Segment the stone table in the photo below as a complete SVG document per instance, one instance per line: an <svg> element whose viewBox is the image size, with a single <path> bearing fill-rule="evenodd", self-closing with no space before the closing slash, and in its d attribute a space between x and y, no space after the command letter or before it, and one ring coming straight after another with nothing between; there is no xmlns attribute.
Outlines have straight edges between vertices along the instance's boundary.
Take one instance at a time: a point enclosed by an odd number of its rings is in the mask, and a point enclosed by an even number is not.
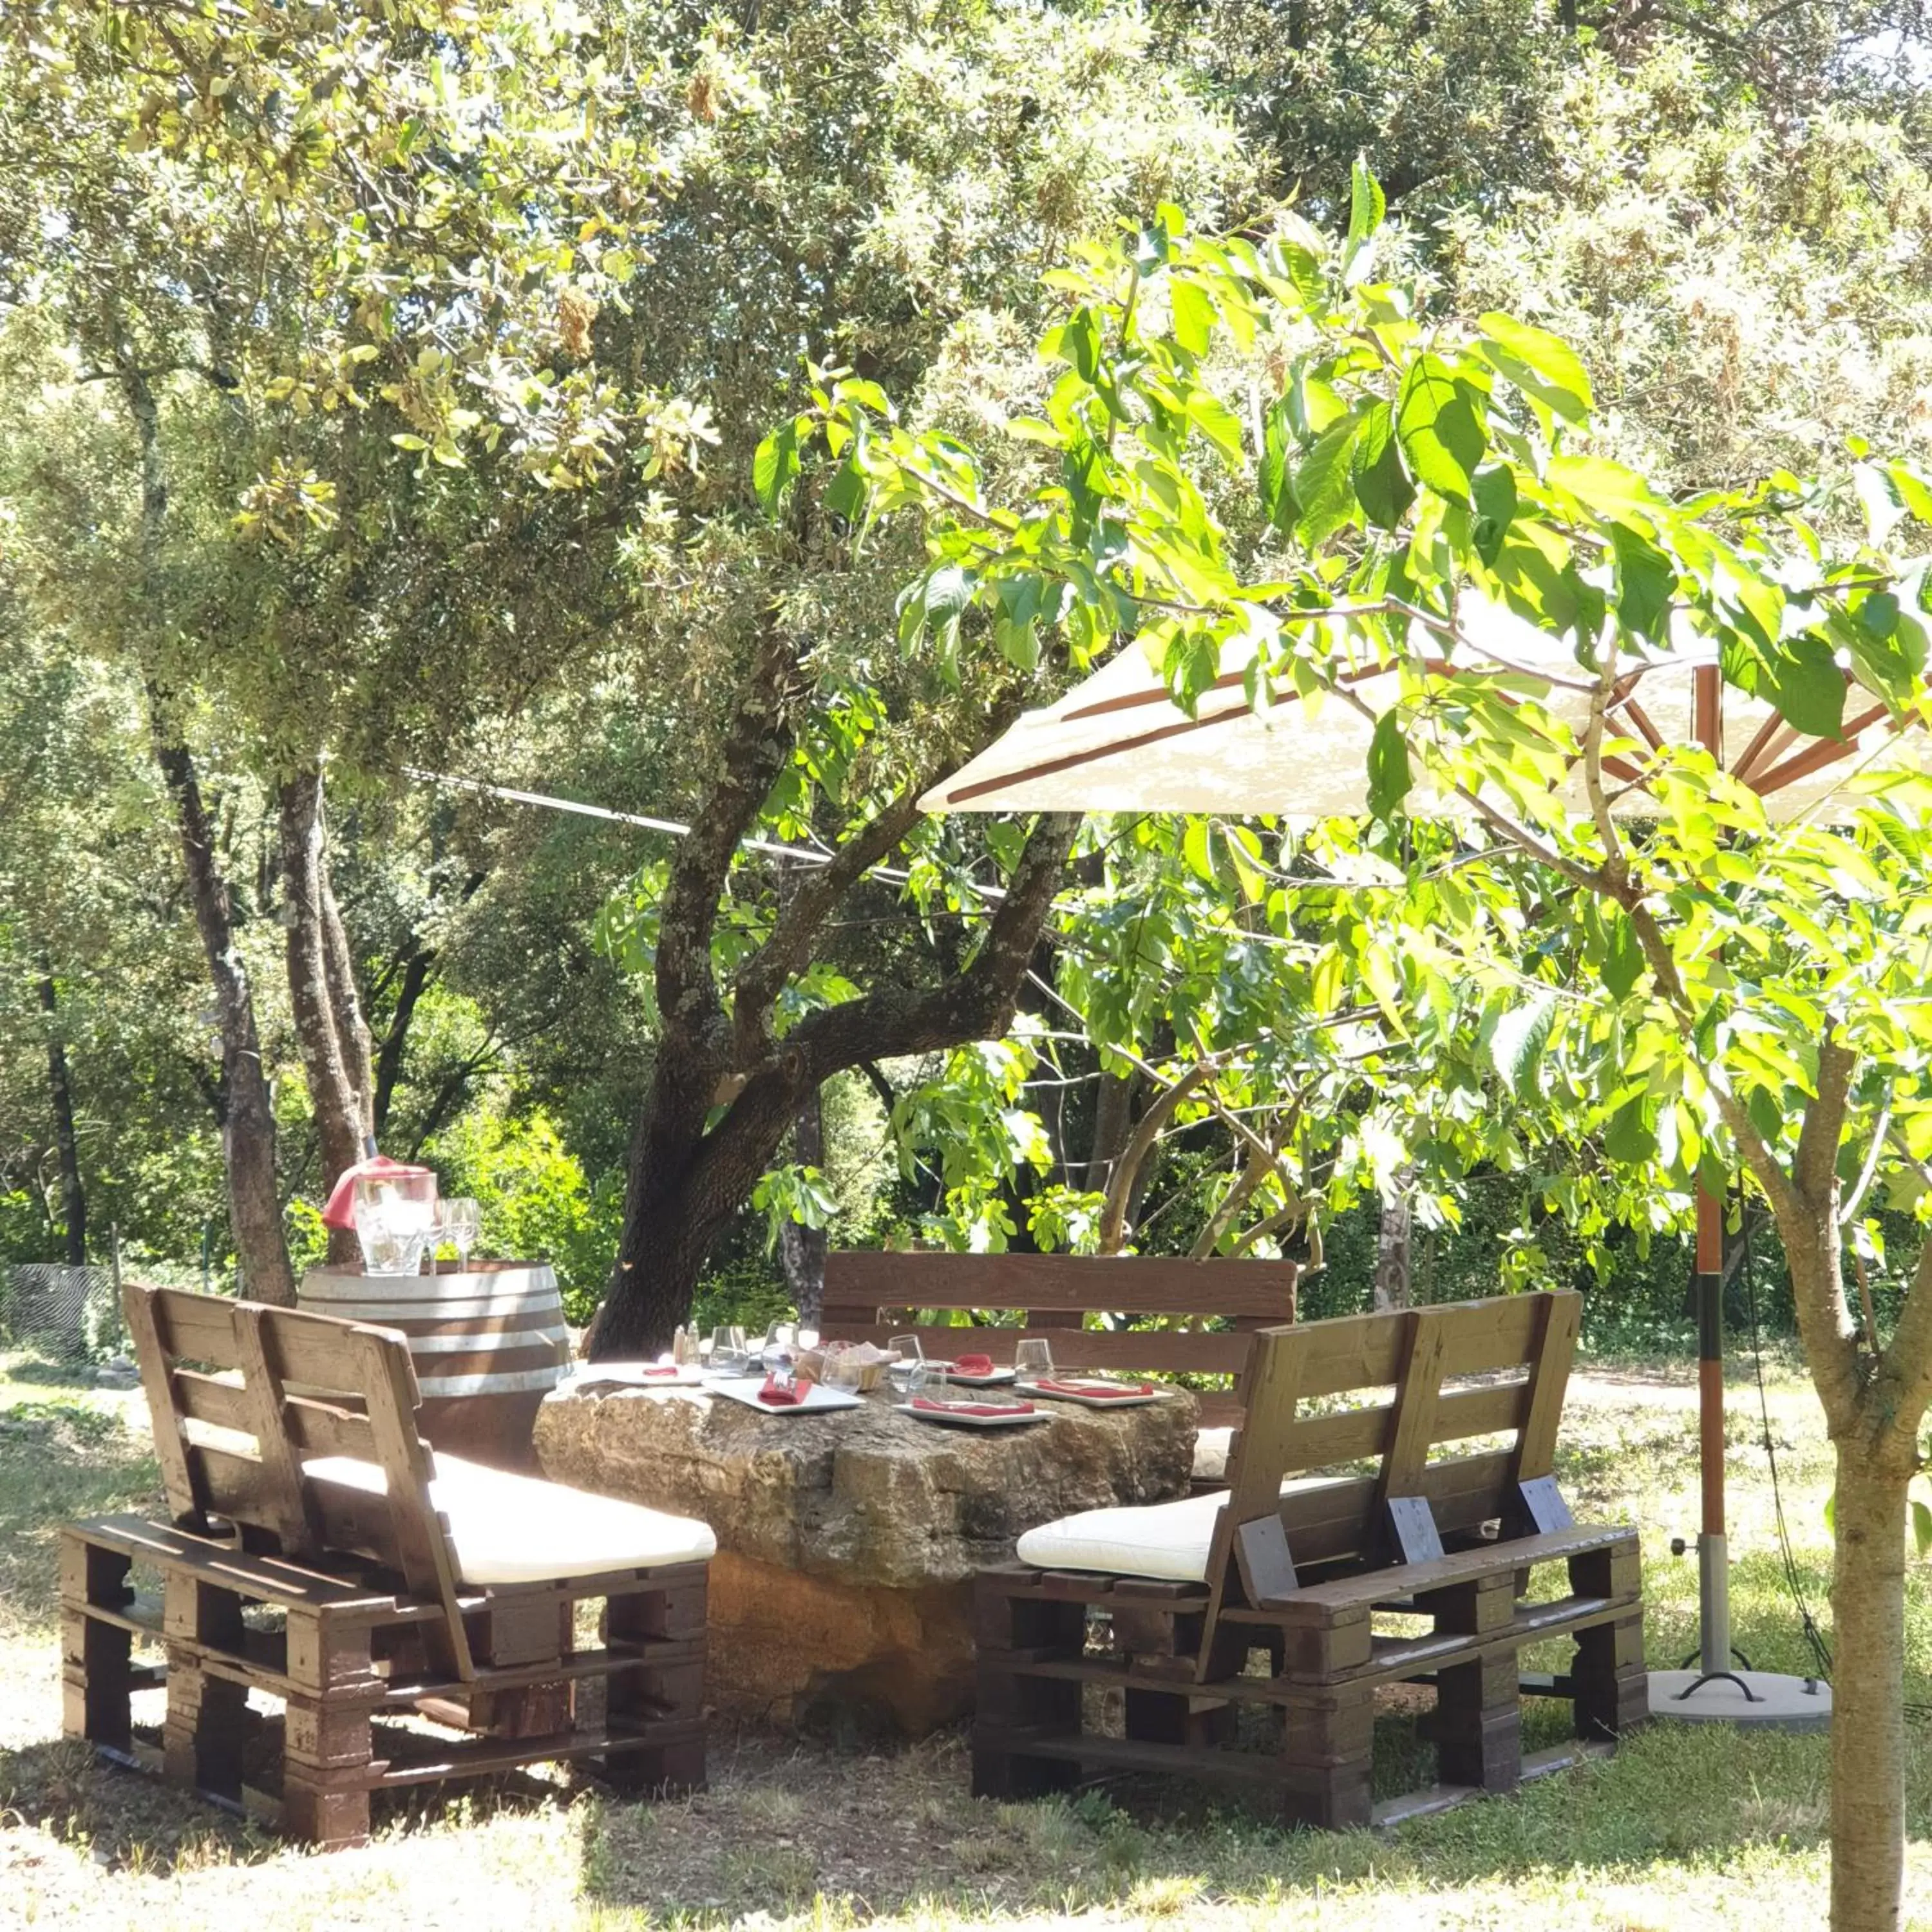
<svg viewBox="0 0 1932 1932"><path fill-rule="evenodd" d="M884 1390L854 1408L802 1415L766 1414L701 1389L556 1392L539 1409L534 1443L544 1474L568 1484L704 1520L719 1542L710 1574L707 1701L731 1713L801 1728L920 1735L970 1712L973 1702L972 1578L982 1566L1012 1560L1016 1536L1038 1524L1086 1508L1169 1500L1187 1492L1194 1450L1197 1405L1183 1390L1155 1404L1109 1411L1044 1402L1049 1420L1028 1427L979 1432L914 1422Z"/></svg>

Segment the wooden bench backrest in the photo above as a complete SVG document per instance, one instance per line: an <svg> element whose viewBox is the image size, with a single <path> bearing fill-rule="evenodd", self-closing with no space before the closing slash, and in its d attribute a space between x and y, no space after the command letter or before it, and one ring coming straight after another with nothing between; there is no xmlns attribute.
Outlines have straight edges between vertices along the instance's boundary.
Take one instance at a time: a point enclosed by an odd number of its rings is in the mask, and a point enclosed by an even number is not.
<svg viewBox="0 0 1932 1932"><path fill-rule="evenodd" d="M1343 1318L1269 1330L1256 1336L1244 1390L1246 1412L1229 1459L1229 1499L1220 1520L1207 1573L1215 1609L1225 1601L1258 1607L1286 1574L1270 1566L1270 1546L1299 1570L1352 1558L1373 1563L1389 1560L1384 1507L1391 1498L1426 1497L1438 1532L1449 1536L1502 1518L1506 1535L1518 1528L1520 1486L1549 1475L1580 1318L1581 1296L1554 1291ZM1282 1480L1372 1459L1376 1470L1282 1497ZM1432 1456L1432 1450L1503 1434L1504 1446ZM1273 1520L1285 1532L1286 1552L1271 1532L1244 1537L1244 1527ZM1368 1393L1388 1400L1342 1408L1324 1400Z"/></svg>
<svg viewBox="0 0 1932 1932"><path fill-rule="evenodd" d="M429 1495L433 1462L416 1426L417 1385L406 1341L395 1332L307 1313L129 1282L123 1290L123 1307L137 1354L169 1506L179 1526L205 1530L212 1516L273 1538L283 1556L314 1562L332 1552L362 1558L400 1574L410 1594L442 1602L447 1612L447 1663L466 1678L471 1673L448 1541ZM382 1494L304 1475L306 1460L340 1456L380 1467L387 1486Z"/></svg>
<svg viewBox="0 0 1932 1932"><path fill-rule="evenodd" d="M1246 1367L1252 1334L1294 1317L1297 1268L1293 1262L1004 1254L981 1256L929 1252L834 1251L826 1257L821 1332L829 1338L884 1342L894 1334L916 1332L927 1355L943 1358L971 1349L1010 1366L1015 1343L1024 1334L1046 1333L1057 1370L1200 1373L1238 1378ZM1230 1322L1232 1330L1084 1328L1082 1318L1088 1314ZM914 1327L920 1311L1024 1314L1022 1327ZM1232 1384L1226 1394L1201 1394L1203 1422L1238 1422L1242 1408Z"/></svg>

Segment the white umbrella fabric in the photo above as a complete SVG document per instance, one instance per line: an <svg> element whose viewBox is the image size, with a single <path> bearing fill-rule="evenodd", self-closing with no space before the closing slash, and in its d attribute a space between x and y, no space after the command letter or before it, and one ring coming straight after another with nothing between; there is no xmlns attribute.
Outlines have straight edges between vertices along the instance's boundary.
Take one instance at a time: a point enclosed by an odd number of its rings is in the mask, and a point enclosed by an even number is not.
<svg viewBox="0 0 1932 1932"><path fill-rule="evenodd" d="M1265 710L1251 709L1244 693L1244 661L1231 652L1192 718L1174 704L1142 652L1128 649L1049 707L1025 713L1000 740L921 800L928 812L1085 811L1280 814L1295 820L1360 815L1368 809L1366 771L1372 722L1353 705L1330 694L1314 710L1286 690ZM1766 700L1721 685L1714 647L1688 636L1667 657L1630 662L1606 722L1618 735L1658 747L1670 743L1720 747L1724 766L1761 796L1774 820L1813 812L1831 818L1836 787L1868 758L1927 765L1932 742L1923 733L1896 733L1885 706L1854 682L1847 697L1842 740L1810 738L1787 726ZM1586 676L1563 641L1496 605L1466 595L1458 610L1458 656L1428 660L1432 670L1508 670L1557 680L1540 703L1581 736L1589 711ZM1397 700L1399 674L1370 668L1347 679L1353 694L1378 716ZM1431 795L1420 764L1411 812L1461 814L1466 805ZM1622 794L1615 809L1638 816L1651 808L1640 790ZM1606 760L1605 770L1627 778L1635 772Z"/></svg>

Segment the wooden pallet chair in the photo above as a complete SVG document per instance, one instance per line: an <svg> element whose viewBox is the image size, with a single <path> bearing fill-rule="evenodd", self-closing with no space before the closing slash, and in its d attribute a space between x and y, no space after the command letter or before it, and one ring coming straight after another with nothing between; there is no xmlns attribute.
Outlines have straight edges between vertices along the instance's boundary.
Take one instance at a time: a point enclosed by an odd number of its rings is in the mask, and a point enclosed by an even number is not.
<svg viewBox="0 0 1932 1932"><path fill-rule="evenodd" d="M416 1429L417 1388L406 1342L392 1331L286 1310L130 1284L124 1294L172 1521L112 1516L65 1527L60 1547L66 1730L111 1759L156 1769L222 1806L267 1816L293 1837L332 1847L367 1838L372 1792L559 1760L586 1760L621 1790L665 1792L703 1786L706 1569L716 1541L706 1525L434 1454ZM273 1732L248 1706L251 1690L282 1702L280 1801L250 1782ZM136 1739L132 1694L164 1684L166 1711L158 1754ZM576 1606L602 1600L597 1643L579 1643ZM137 1596L130 1578L136 1568L159 1575L158 1598ZM444 1735L382 1722L384 1718L430 1719ZM136 1664L136 1640L165 1652L160 1665Z"/></svg>
<svg viewBox="0 0 1932 1932"><path fill-rule="evenodd" d="M1294 1318L1298 1266L1291 1262L1007 1254L979 1256L924 1252L834 1251L826 1257L820 1330L827 1338L884 1342L896 1334L915 1332L929 1357L974 1348L1009 1367L1020 1339L1045 1336L1059 1371L1119 1370L1228 1378L1227 1387L1196 1389L1202 1424L1210 1428L1239 1422L1242 1408L1236 1390L1256 1331ZM926 1311L1022 1315L1022 1324L914 1327L914 1317ZM1095 1313L1186 1322L1187 1326L1086 1328L1084 1318Z"/></svg>
<svg viewBox="0 0 1932 1932"><path fill-rule="evenodd" d="M1277 1328L1256 1337L1227 1492L1152 1507L1088 1512L1028 1532L1012 1564L983 1572L977 1582L978 1706L972 1753L975 1793L1007 1798L1068 1788L1085 1766L1239 1780L1282 1817L1334 1828L1391 1822L1573 1762L1638 1726L1647 1717L1637 1535L1632 1528L1576 1526L1558 1494L1551 1466L1581 1306L1574 1293L1539 1293ZM1370 1779L1375 1693L1400 1682L1432 1684L1438 1784L1376 1807ZM1523 1758L1519 1710L1526 1691L1570 1699L1580 1745ZM1525 1646L1560 1636L1574 1640L1570 1669L1550 1678L1520 1678L1518 1654ZM1567 1592L1528 1601L1532 1572L1556 1562L1567 1566ZM1124 1736L1100 1732L1096 1685L1121 1692ZM1389 1400L1338 1408L1332 1399L1369 1391ZM1390 1612L1428 1622L1425 1630L1390 1629ZM1372 1460L1372 1473L1332 1473Z"/></svg>

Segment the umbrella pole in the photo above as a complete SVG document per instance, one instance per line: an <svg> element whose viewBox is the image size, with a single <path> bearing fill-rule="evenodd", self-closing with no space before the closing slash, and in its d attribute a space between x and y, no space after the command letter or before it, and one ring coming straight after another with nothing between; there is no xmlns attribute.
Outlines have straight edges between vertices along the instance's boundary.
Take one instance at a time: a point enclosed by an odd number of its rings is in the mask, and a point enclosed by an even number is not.
<svg viewBox="0 0 1932 1932"><path fill-rule="evenodd" d="M1701 1186L1697 1192L1695 1298L1697 1313L1701 1518L1698 1548L1700 1580L1700 1675L1708 1678L1730 1673L1731 1660L1724 1466L1725 1439L1723 1365L1723 1204Z"/></svg>
<svg viewBox="0 0 1932 1932"><path fill-rule="evenodd" d="M1700 1634L1696 1668L1650 1673L1649 1707L1652 1716L1804 1731L1821 1730L1830 1724L1831 1693L1820 1681L1754 1670L1731 1644L1725 1487L1725 1418L1723 1366L1724 1200L1700 1184L1696 1192L1694 1297L1697 1316L1701 1522L1699 1538ZM1700 666L1694 673L1693 727L1695 741L1724 764L1721 675L1716 666Z"/></svg>

